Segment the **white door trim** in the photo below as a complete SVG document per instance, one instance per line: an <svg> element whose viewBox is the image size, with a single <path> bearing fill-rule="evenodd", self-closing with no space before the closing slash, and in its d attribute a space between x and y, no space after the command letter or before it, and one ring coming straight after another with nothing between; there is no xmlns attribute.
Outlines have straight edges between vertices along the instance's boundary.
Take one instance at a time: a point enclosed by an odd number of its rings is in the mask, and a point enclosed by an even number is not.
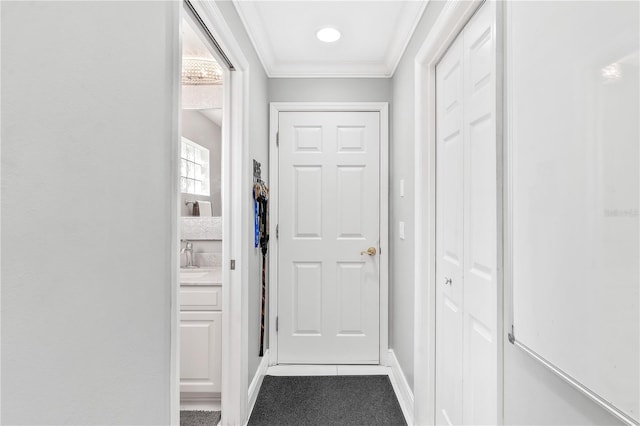
<svg viewBox="0 0 640 426"><path fill-rule="evenodd" d="M436 255L435 246L436 228L435 219L436 181L435 168L436 128L435 113L436 109L435 90L436 84L435 67L455 39L479 7L483 4L483 0L453 1L447 3L415 57L414 74L416 92L415 101L415 137L414 141L415 157L415 182L425 183L415 186L415 222L416 232L414 258L415 289L414 322L414 424L435 425L435 324L436 300L435 263ZM498 63L496 79L500 82L502 74L501 64L502 56L502 5L497 1L497 18L498 42L497 51ZM498 394L500 424L503 423L503 368L502 347L503 339L499 339ZM500 84L498 83L496 114L499 158L501 153L502 98ZM502 273L502 227L499 223L498 266ZM498 302L498 330L502 331L502 297ZM502 192L498 191L498 214L501 221L502 215ZM498 158L498 179L502 177L502 161ZM502 274L498 279L498 293L502 295Z"/></svg>
<svg viewBox="0 0 640 426"><path fill-rule="evenodd" d="M172 116L171 131L172 143L170 148L172 161L170 169L172 178L171 183L170 205L172 206L171 219L171 231L170 248L171 252L170 301L170 401L170 421L172 426L179 426L180 408L180 319L179 290L180 246L179 223L181 212L181 200L179 184L180 180L181 132L181 94L182 26L183 6L181 2L173 2L171 28L170 26L173 53L171 60L171 74L173 83L171 88L172 110Z"/></svg>
<svg viewBox="0 0 640 426"><path fill-rule="evenodd" d="M245 189L249 187L248 127L249 105L249 64L218 6L213 2L198 0L190 1L235 68L233 72L226 72L224 77L227 82L223 87L222 159L223 252L222 367L221 392L222 424L244 424L248 417L248 342L247 299L249 245L247 225L251 208ZM178 43L177 52L172 64L175 125L173 129L174 139L172 173L174 177L172 231L173 237L171 245L175 253L171 286L171 375L170 386L171 424L180 425L179 350L179 225L179 198L178 187L180 168L180 144L181 138L179 121L181 85L181 36L182 2L175 2L173 36ZM232 272L229 267L230 259L236 259L236 269Z"/></svg>
<svg viewBox="0 0 640 426"><path fill-rule="evenodd" d="M278 214L278 178L279 165L276 141L278 129L278 120L279 112L294 111L370 111L380 112L380 254L380 365L388 366L388 284L389 250L388 232L389 200L389 127L388 102L363 102L343 103L321 102L276 102L270 104L270 159L269 176L270 196L269 225L270 241L269 254L269 341L270 365L277 365L277 334L276 329L278 278L278 241L276 237L276 229Z"/></svg>

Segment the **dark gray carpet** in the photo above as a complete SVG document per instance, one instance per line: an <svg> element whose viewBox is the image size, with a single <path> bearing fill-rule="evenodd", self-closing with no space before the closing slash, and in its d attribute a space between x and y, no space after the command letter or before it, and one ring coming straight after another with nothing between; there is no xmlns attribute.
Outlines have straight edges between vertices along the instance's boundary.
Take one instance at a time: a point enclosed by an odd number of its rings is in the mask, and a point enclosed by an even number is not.
<svg viewBox="0 0 640 426"><path fill-rule="evenodd" d="M184 411L180 411L180 426L216 426L220 420L221 416L221 411Z"/></svg>
<svg viewBox="0 0 640 426"><path fill-rule="evenodd" d="M394 392L388 376L265 376L262 386L248 424L250 426L295 425L320 425L324 426L335 425L406 425L400 406Z"/></svg>

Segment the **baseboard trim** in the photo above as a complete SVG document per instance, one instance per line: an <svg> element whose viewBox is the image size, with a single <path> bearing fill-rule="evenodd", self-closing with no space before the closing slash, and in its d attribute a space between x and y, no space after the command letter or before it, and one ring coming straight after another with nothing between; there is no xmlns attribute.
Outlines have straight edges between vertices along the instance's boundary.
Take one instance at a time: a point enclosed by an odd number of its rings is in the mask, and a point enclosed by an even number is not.
<svg viewBox="0 0 640 426"><path fill-rule="evenodd" d="M268 348L263 356L261 361L248 389L248 405L249 409L247 417L247 422L250 417L253 409L256 402L259 391L263 380L269 366L269 362L270 356Z"/></svg>
<svg viewBox="0 0 640 426"><path fill-rule="evenodd" d="M196 410L203 410L207 411L212 410L217 411L221 411L221 399L218 393L218 396L201 396L193 395L185 397L186 396L181 396L180 405L180 411L185 410L189 411Z"/></svg>
<svg viewBox="0 0 640 426"><path fill-rule="evenodd" d="M273 376L329 376L360 375L389 375L389 367L381 365L365 365L361 364L357 365L346 364L342 365L329 365L307 364L302 365L298 364L285 364L283 365L277 365L268 367L266 374Z"/></svg>
<svg viewBox="0 0 640 426"><path fill-rule="evenodd" d="M393 350L389 350L387 359L390 370L389 376L390 380L399 402L406 421L408 425L413 425L414 401L414 395L409 385L397 359Z"/></svg>

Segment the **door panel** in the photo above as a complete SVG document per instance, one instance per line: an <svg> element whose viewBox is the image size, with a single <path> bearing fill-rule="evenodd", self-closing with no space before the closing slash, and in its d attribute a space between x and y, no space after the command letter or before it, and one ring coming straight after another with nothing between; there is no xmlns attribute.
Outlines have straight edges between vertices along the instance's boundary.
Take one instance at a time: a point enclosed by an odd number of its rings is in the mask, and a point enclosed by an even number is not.
<svg viewBox="0 0 640 426"><path fill-rule="evenodd" d="M322 168L318 166L294 166L294 173L293 182L294 188L294 196L292 200L292 205L294 212L294 238L322 238Z"/></svg>
<svg viewBox="0 0 640 426"><path fill-rule="evenodd" d="M463 90L462 41L457 39L436 68L437 99L436 170L437 175L436 214L437 229L436 238L436 320L437 327L436 340L436 423L441 424L460 424L462 420L462 362L463 302L463 144Z"/></svg>
<svg viewBox="0 0 640 426"><path fill-rule="evenodd" d="M369 246L378 249L379 235L379 177L380 129L378 112L280 112L279 117L279 193L278 336L278 363L340 364L345 363L379 363L379 264L377 256L361 255Z"/></svg>
<svg viewBox="0 0 640 426"><path fill-rule="evenodd" d="M292 266L294 267L293 280L293 289L292 299L294 304L294 308L292 313L293 325L293 333L298 336L309 335L321 336L322 324L322 265L318 262L294 262Z"/></svg>
<svg viewBox="0 0 640 426"><path fill-rule="evenodd" d="M463 374L465 378L463 388L463 424L498 424L497 384L498 374L497 340L498 336L497 277L497 198L495 94L496 90L495 67L495 2L486 2L467 25L462 36L464 52L464 153L465 160L464 191L464 337Z"/></svg>
<svg viewBox="0 0 640 426"><path fill-rule="evenodd" d="M339 290L338 301L338 335L357 335L364 336L364 331L365 327L363 313L367 307L362 305L366 302L366 277L364 274L364 264L359 262L338 262L337 286Z"/></svg>
<svg viewBox="0 0 640 426"><path fill-rule="evenodd" d="M338 239L353 238L364 239L363 225L362 220L366 212L362 210L367 206L364 199L363 200L365 187L365 167L359 166L338 166L337 171L337 188L338 192L337 196L338 218Z"/></svg>

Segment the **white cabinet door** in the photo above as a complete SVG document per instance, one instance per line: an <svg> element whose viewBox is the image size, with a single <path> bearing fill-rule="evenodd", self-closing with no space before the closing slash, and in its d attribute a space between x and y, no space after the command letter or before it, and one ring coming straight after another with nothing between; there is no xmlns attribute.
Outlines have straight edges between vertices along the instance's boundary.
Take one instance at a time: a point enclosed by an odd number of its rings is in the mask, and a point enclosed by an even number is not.
<svg viewBox="0 0 640 426"><path fill-rule="evenodd" d="M221 391L221 312L194 311L190 312L182 311L180 315L180 344L181 348L180 361L180 392L217 393Z"/></svg>
<svg viewBox="0 0 640 426"><path fill-rule="evenodd" d="M353 364L377 364L379 360L379 228L380 112L280 112L279 117L279 196L278 337L278 363ZM377 250L370 255L360 253L370 248Z"/></svg>

